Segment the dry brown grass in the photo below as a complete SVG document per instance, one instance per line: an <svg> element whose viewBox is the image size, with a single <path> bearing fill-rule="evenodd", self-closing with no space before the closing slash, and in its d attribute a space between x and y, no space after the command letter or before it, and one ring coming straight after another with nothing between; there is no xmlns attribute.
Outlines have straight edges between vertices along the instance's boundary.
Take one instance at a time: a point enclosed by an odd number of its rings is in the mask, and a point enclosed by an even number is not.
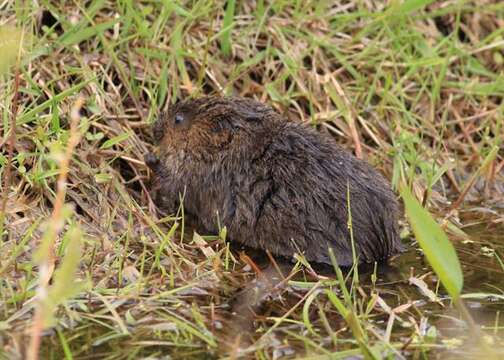
<svg viewBox="0 0 504 360"><path fill-rule="evenodd" d="M339 293L338 281L323 279L315 271L298 265L295 278L263 298L254 323L236 327L232 312L237 292L255 277L251 262L231 251L218 233L193 240L192 232L181 233L182 219L160 219L147 193L149 175L141 157L151 148L149 125L168 104L189 94L214 93L254 97L270 104L293 119L309 122L334 135L340 143L380 168L396 186L401 182L412 184L416 193L453 235L470 224L502 231L504 196L504 50L504 4L497 0L439 1L415 11L373 0L341 2L335 5L324 2L238 2L230 26L231 55L225 56L221 48L226 40L222 2L212 1L169 3L121 1L56 2L46 1L20 3L8 0L0 3L0 25L12 24L34 35L34 42L26 48L20 66L20 91L14 91L14 76L0 77L2 199L7 199L0 260L0 358L23 358L32 320L38 269L32 259L54 205L59 164L58 155L68 142L71 107L80 95L85 98L79 130L82 136L70 162L66 200L72 207L54 251L60 261L66 249L65 230L78 225L84 233L79 275L87 284L85 291L58 308L56 325L43 334L42 358L134 358L142 356L205 357L236 356L241 354L262 359L304 355L340 357L363 353L327 293ZM434 322L446 312L434 302L424 306L425 295L406 282L410 265L418 276L428 271L412 250L406 260L397 260L395 270L379 270L376 285L365 272L359 286L352 287L352 304L347 304L363 329L363 340L371 353L393 353L400 357L436 357L465 335L448 331L432 334ZM504 283L495 277L502 275L503 236L472 239L477 243L459 247L467 279L477 279L484 269L492 274L480 280L479 293L500 294ZM18 106L12 175L6 169L10 113ZM498 312L502 310L502 299L488 310L493 315L480 321L500 345ZM238 349L235 333L249 331L255 344ZM494 146L501 149L489 167L471 179ZM428 275L423 281L436 292L437 278ZM468 258L485 244L488 256Z"/></svg>

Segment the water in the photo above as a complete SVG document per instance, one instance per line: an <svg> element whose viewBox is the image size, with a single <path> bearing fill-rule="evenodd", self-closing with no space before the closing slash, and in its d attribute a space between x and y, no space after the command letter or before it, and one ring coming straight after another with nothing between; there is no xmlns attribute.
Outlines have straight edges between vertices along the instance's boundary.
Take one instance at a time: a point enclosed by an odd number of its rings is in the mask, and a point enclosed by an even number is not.
<svg viewBox="0 0 504 360"><path fill-rule="evenodd" d="M416 243L411 241L404 253L377 267L376 282L372 282L373 267L360 269L360 288L353 302L363 322L370 324L380 337L387 337L391 344L405 343L404 348L399 350L400 354L407 356L418 353L434 356L460 357L489 356L477 341L471 338L467 323L463 321L426 261ZM284 355L306 353L306 349L317 349L316 345L306 345L309 338L328 351L340 351L356 347L355 338L350 331L344 330L346 323L330 303L322 291L312 303L308 315L313 333L307 330L304 323L303 304L310 287L317 282L317 275L331 279L335 279L334 270L329 267L315 268L316 274L301 270L289 281L282 282L282 278L272 266L264 265L269 261L262 261L263 272L255 281L244 284L242 289L230 303L231 309L224 333L225 351L234 355L247 353L269 341L271 347L283 345ZM468 225L462 229L469 237L449 236L457 251L464 274L464 284L465 304L475 323L482 329L482 333L493 350L504 347L502 332L504 328L504 320L501 315L504 311L504 265L498 260L504 253L504 225L500 214L469 210L461 213L461 222ZM362 316L373 294L378 294L384 306L397 311L391 329L386 329L391 316L379 304L366 316ZM288 313L287 320L272 331L275 320ZM282 272L287 275L292 265L282 263ZM371 342L376 342L376 336L367 333ZM418 340L423 343L421 351L415 344ZM320 311L324 311L325 319L321 319ZM260 256L253 258L261 263ZM295 334L300 335L297 342Z"/></svg>

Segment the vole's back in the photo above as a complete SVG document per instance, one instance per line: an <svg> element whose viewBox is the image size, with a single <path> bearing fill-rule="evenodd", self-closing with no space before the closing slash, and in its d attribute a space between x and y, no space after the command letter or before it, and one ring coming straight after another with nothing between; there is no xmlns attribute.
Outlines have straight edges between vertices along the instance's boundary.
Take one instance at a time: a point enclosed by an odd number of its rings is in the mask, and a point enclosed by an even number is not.
<svg viewBox="0 0 504 360"><path fill-rule="evenodd" d="M353 260L350 233L348 229L348 218L351 213L353 234L356 254L361 262L372 262L387 258L397 252L400 247L397 225L397 202L385 179L368 164L357 159L339 147L330 139L301 124L285 122L272 139L264 142L261 150L254 154L254 158L241 163L234 175L235 191L234 211L229 226L229 236L247 245L269 250L273 253L290 256L295 252L303 252L309 261L329 263L328 247L332 248L340 265L351 265ZM350 202L350 212L346 204Z"/></svg>

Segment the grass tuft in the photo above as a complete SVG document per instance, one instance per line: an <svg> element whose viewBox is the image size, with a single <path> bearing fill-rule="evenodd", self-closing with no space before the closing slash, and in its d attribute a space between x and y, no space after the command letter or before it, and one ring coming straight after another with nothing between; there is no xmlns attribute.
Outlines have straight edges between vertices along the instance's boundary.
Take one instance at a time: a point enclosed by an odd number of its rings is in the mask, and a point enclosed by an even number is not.
<svg viewBox="0 0 504 360"><path fill-rule="evenodd" d="M230 94L252 97L268 103L294 121L304 121L332 135L342 146L370 162L389 178L396 190L405 185L445 233L457 252L464 281L461 295L484 338L497 353L502 349L503 274L504 122L504 2L495 0L432 1L428 0L382 1L236 1L154 2L150 1L24 2L9 0L0 3L0 154L1 201L0 280L0 358L25 358L32 333L31 358L173 358L246 357L262 359L300 357L314 358L389 357L493 356L486 347L471 343L466 331L467 318L454 311L451 303L460 286L447 293L426 261L406 222L401 223L408 251L387 265L377 264L371 269L321 269L298 256L298 263L273 273L283 273L277 282L263 282L273 275L263 269L264 254L242 253L228 242L225 223L218 234L206 234L185 225L183 209L165 218L158 214L148 193L149 173L142 156L152 149L150 125L167 106L180 98L201 94ZM45 308L53 321L46 330L36 319ZM72 107L82 97L78 126L72 126ZM49 305L40 298L54 290L55 300ZM66 172L64 197L58 180ZM81 139L64 155L76 133ZM259 288L253 297L241 291ZM59 207L60 215L47 222ZM78 278L87 286L74 286Z"/></svg>

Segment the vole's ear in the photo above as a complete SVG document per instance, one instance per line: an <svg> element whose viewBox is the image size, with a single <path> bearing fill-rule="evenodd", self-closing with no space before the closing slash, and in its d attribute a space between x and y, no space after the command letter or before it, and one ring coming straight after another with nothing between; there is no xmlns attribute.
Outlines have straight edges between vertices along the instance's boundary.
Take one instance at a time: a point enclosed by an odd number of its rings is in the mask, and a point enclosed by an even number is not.
<svg viewBox="0 0 504 360"><path fill-rule="evenodd" d="M235 126L230 118L226 116L223 116L213 123L211 130L214 133L218 133L227 130L227 131L231 131L235 130L236 126Z"/></svg>
<svg viewBox="0 0 504 360"><path fill-rule="evenodd" d="M257 112L251 109L244 107L237 107L239 108L235 109L237 115L242 119L246 121L252 122L261 120L261 115Z"/></svg>
<svg viewBox="0 0 504 360"><path fill-rule="evenodd" d="M232 111L226 113L220 116L218 120L214 126L215 127L214 132L225 130L233 132L240 129L246 129L248 123L260 121L262 118L260 114L252 110L245 107L237 107L232 109Z"/></svg>

